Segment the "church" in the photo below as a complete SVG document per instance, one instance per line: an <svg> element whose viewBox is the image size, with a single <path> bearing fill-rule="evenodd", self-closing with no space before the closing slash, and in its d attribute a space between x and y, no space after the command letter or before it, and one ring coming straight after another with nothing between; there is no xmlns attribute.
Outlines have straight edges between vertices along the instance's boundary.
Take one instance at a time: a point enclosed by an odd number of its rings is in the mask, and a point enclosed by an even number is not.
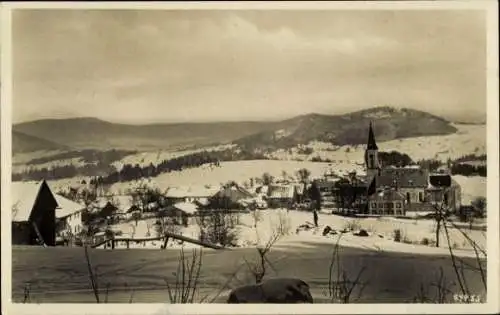
<svg viewBox="0 0 500 315"><path fill-rule="evenodd" d="M367 204L362 212L372 215L405 215L409 212L428 212L435 211L436 206L444 207L448 211L457 212L461 205L461 186L452 178L451 174L444 172L438 173L434 173L415 165L403 167L389 166L384 166L379 160L379 152L372 123L370 123L368 133L368 141L365 153L365 160L366 176L364 182L367 188Z"/></svg>

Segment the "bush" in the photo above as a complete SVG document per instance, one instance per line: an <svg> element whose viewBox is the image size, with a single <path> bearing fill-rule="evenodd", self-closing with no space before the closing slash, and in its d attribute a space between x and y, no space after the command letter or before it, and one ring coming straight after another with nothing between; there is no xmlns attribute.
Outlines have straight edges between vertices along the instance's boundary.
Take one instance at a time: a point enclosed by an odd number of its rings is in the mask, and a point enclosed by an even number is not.
<svg viewBox="0 0 500 315"><path fill-rule="evenodd" d="M344 230L357 231L361 229L361 226L358 220L354 220L352 221L348 221L344 226Z"/></svg>
<svg viewBox="0 0 500 315"><path fill-rule="evenodd" d="M300 148L296 151L300 154L309 155L313 153L315 151L312 148L308 147L303 147L305 148Z"/></svg>
<svg viewBox="0 0 500 315"><path fill-rule="evenodd" d="M235 227L239 220L239 214L225 210L211 210L209 211L200 212L200 215L197 219L200 230L200 241L208 242L214 244L218 244L224 247L234 245L237 240L237 235L235 229Z"/></svg>
<svg viewBox="0 0 500 315"><path fill-rule="evenodd" d="M421 240L420 244L422 245L429 246L431 242L430 241L427 237L425 237Z"/></svg>

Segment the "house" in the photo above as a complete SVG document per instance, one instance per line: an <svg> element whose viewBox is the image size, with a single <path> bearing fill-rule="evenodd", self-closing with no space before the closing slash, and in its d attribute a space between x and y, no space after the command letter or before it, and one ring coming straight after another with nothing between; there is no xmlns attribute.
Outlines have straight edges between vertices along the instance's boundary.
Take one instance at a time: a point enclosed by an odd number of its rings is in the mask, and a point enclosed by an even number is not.
<svg viewBox="0 0 500 315"><path fill-rule="evenodd" d="M198 206L191 202L181 202L174 204L167 207L164 212L164 215L173 218L176 224L180 224L181 223L186 226L189 224L189 219L196 214L198 210Z"/></svg>
<svg viewBox="0 0 500 315"><path fill-rule="evenodd" d="M58 206L56 209L55 215L56 219L56 224L58 228L58 232L68 232L73 235L78 235L83 229L82 212L86 209L85 205L78 203L57 194L54 194Z"/></svg>
<svg viewBox="0 0 500 315"><path fill-rule="evenodd" d="M438 206L442 205L449 211L459 213L461 206L461 188L459 184L454 180L450 174L442 173L434 173L430 175L429 180L428 186L426 190L426 200L430 203Z"/></svg>
<svg viewBox="0 0 500 315"><path fill-rule="evenodd" d="M323 207L327 208L331 208L338 207L338 200L337 196L338 189L337 185L338 179L324 178L326 179L318 180L316 183L321 195L321 202Z"/></svg>
<svg viewBox="0 0 500 315"><path fill-rule="evenodd" d="M270 208L291 208L296 198L295 185L284 185L286 184L280 185L274 184L269 186L267 199L267 203Z"/></svg>
<svg viewBox="0 0 500 315"><path fill-rule="evenodd" d="M26 245L33 245L44 244L48 246L55 246L56 238L56 210L59 206L55 196L45 180L39 183L27 182L16 182L12 183L12 243L17 245L21 244Z"/></svg>
<svg viewBox="0 0 500 315"><path fill-rule="evenodd" d="M181 202L192 202L197 203L201 205L206 205L209 203L209 199L219 192L220 187L208 186L193 186L189 187L170 187L167 191L165 195L168 204L173 204Z"/></svg>
<svg viewBox="0 0 500 315"><path fill-rule="evenodd" d="M393 188L385 188L380 190L376 193L370 196L368 202L368 210L369 214L374 215L401 215L401 216L406 214L407 206L406 197L402 192L398 191Z"/></svg>
<svg viewBox="0 0 500 315"><path fill-rule="evenodd" d="M223 187L214 195L209 199L209 207L213 208L236 209L244 207L244 203L241 201L253 199L254 195L250 192L241 186L234 183L227 185Z"/></svg>

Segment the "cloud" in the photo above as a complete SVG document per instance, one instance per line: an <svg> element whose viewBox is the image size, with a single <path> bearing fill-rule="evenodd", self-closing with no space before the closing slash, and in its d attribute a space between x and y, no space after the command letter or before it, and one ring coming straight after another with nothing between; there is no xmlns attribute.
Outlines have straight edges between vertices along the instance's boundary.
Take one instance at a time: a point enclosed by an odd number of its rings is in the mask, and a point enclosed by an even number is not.
<svg viewBox="0 0 500 315"><path fill-rule="evenodd" d="M330 113L380 104L411 106L449 114L467 109L485 114L485 56L484 17L476 13L459 12L359 11L334 12L222 11L121 11L45 10L17 12L14 16L14 119L18 121L45 116L70 115L96 116L116 121L221 120L274 118L316 111Z"/></svg>

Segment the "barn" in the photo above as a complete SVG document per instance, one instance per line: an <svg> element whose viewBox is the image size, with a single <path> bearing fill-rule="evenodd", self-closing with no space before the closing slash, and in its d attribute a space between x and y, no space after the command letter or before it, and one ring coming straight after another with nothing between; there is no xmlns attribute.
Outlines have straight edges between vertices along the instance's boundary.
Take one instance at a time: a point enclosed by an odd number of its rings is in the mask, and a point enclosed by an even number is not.
<svg viewBox="0 0 500 315"><path fill-rule="evenodd" d="M46 181L39 182L16 182L12 183L12 243L18 245L40 245L55 246L57 234L63 234L70 231L74 236L82 231L82 221L81 214L85 206L53 193Z"/></svg>
<svg viewBox="0 0 500 315"><path fill-rule="evenodd" d="M12 243L17 245L21 244L28 245L44 244L48 246L55 246L56 236L56 209L58 206L57 200L45 180L40 183L30 183L18 182L12 183Z"/></svg>

